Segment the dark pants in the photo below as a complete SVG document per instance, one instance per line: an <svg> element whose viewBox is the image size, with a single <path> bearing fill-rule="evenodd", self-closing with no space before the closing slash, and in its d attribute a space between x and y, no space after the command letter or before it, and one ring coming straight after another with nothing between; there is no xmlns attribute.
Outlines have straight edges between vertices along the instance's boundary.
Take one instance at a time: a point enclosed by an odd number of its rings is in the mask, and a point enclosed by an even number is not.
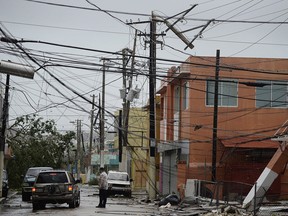
<svg viewBox="0 0 288 216"><path fill-rule="evenodd" d="M100 189L99 192L99 199L100 197L99 205L97 206L102 207L106 208L104 207L106 207L107 197L108 193L107 190L103 189Z"/></svg>

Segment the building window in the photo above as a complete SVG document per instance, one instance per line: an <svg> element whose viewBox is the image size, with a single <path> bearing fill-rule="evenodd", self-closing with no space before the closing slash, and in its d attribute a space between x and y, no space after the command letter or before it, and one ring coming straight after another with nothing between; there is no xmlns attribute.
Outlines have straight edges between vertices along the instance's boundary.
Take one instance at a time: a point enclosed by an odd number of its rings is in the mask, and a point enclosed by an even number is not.
<svg viewBox="0 0 288 216"><path fill-rule="evenodd" d="M260 83L268 84L261 87L256 87L256 107L284 107L288 107L287 96L287 82L275 81L257 81Z"/></svg>
<svg viewBox="0 0 288 216"><path fill-rule="evenodd" d="M237 106L238 100L238 93L237 88L238 90L238 85L236 80L222 80L222 83L220 79L218 83L218 106ZM212 81L208 80L206 84L207 84L206 99L206 104L207 106L211 106L214 105L214 99L215 85L215 81Z"/></svg>
<svg viewBox="0 0 288 216"><path fill-rule="evenodd" d="M183 86L183 108L184 110L188 109L189 103L189 83L187 82L185 82Z"/></svg>
<svg viewBox="0 0 288 216"><path fill-rule="evenodd" d="M167 117L167 103L166 96L167 95L161 97L161 103L160 110L161 120L166 119Z"/></svg>
<svg viewBox="0 0 288 216"><path fill-rule="evenodd" d="M180 108L180 87L178 86L177 85L174 89L174 113L175 113L179 112Z"/></svg>

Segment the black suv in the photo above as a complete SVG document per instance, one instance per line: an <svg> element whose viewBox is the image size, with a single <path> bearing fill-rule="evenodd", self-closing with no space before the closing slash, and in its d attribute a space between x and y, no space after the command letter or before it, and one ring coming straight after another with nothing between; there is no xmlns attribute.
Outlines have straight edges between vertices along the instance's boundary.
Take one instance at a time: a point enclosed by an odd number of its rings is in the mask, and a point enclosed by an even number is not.
<svg viewBox="0 0 288 216"><path fill-rule="evenodd" d="M32 188L34 184L35 180L37 176L40 171L48 170L52 170L54 168L50 167L32 167L28 169L24 177L22 185L22 201L30 201L30 200L32 193Z"/></svg>
<svg viewBox="0 0 288 216"><path fill-rule="evenodd" d="M9 188L8 180L8 176L6 170L3 170L3 174L2 185L2 197L7 197Z"/></svg>
<svg viewBox="0 0 288 216"><path fill-rule="evenodd" d="M50 171L44 171L39 173L32 189L32 200L33 210L41 209L45 208L46 203L59 204L65 203L69 204L69 207L72 208L79 207L80 203L80 190L78 184L81 180L75 180L71 173L67 171L61 170L52 170Z"/></svg>

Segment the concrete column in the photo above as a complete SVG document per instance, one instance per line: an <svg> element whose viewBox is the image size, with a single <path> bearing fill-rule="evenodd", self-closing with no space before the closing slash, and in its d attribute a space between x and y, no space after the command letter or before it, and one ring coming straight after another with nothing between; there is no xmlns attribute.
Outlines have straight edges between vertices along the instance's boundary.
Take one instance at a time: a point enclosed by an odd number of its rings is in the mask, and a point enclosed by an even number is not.
<svg viewBox="0 0 288 216"><path fill-rule="evenodd" d="M251 211L261 202L262 198L268 190L274 181L283 170L284 167L288 161L288 150L287 145L285 140L280 146L266 167L252 188L248 194L243 202L243 208L246 208Z"/></svg>

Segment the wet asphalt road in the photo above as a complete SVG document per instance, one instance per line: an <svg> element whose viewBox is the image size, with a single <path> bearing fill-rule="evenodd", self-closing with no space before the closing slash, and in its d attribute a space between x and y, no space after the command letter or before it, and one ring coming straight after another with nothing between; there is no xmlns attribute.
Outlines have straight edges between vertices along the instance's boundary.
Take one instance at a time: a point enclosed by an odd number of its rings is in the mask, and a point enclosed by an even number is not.
<svg viewBox="0 0 288 216"><path fill-rule="evenodd" d="M205 214L207 209L213 209L208 205L206 210L192 205L186 208L178 209L176 205L169 208L160 208L154 203L150 203L140 202L148 195L143 193L133 193L132 198L130 199L123 197L109 197L107 201L107 205L105 209L95 208L99 201L98 190L95 186L81 185L81 201L80 208L70 209L67 204L55 205L51 204L47 204L45 209L41 210L33 211L31 202L23 202L20 194L10 192L8 199L0 204L0 216L32 216L36 215L57 216L93 216L97 215L102 216L132 215L143 216L181 216ZM262 209L257 215L262 216L269 216L273 215L282 216L287 215L288 210L284 212L278 211L271 206ZM248 216L253 214L244 214Z"/></svg>
<svg viewBox="0 0 288 216"><path fill-rule="evenodd" d="M140 203L139 201L146 196L142 194L135 194L133 198L129 199L122 197L112 197L108 198L106 208L102 209L96 208L99 200L98 195L98 191L96 187L85 185L81 185L81 199L80 208L70 209L67 204L55 205L51 204L47 204L45 209L41 210L33 211L31 202L23 202L21 198L21 194L15 194L15 193L11 196L12 192L10 193L10 197L1 204L0 205L0 216L17 216L34 215L73 216L84 215L82 216L103 215L107 216L114 215L159 215L159 212L156 206L153 204Z"/></svg>

